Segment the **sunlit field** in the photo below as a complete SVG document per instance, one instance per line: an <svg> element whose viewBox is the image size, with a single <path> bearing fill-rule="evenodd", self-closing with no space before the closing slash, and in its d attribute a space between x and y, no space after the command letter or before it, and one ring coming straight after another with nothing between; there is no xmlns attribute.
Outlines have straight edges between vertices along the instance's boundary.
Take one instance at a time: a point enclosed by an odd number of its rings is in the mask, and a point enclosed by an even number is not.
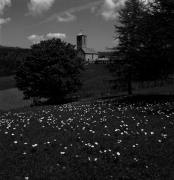
<svg viewBox="0 0 174 180"><path fill-rule="evenodd" d="M155 180L174 179L174 107L172 102L154 103L155 104L147 103L127 104L123 103L119 104L111 102L96 102L94 103L84 103L68 104L60 106L52 106L38 107L16 112L1 113L0 128L0 179L7 180L30 179L35 180L40 179L44 180L71 179L88 179L141 180Z"/></svg>

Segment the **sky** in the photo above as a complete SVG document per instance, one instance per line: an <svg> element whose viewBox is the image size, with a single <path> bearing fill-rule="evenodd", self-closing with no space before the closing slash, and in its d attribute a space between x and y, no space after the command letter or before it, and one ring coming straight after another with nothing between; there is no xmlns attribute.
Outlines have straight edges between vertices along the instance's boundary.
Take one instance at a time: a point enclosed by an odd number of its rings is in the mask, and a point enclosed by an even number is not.
<svg viewBox="0 0 174 180"><path fill-rule="evenodd" d="M119 9L124 5L125 0L0 0L0 44L6 46L21 47L26 48L30 47L33 43L37 43L41 40L49 39L54 37L59 38L69 43L76 44L76 35L81 32L87 35L87 45L89 48L93 48L98 51L104 51L108 47L115 47L114 34L114 26L117 22L118 14Z"/></svg>

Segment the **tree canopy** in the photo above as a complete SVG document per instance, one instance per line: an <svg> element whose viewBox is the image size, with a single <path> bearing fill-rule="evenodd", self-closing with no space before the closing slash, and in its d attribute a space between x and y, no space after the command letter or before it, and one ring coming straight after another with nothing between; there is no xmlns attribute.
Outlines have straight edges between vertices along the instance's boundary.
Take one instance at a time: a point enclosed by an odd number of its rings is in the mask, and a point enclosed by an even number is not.
<svg viewBox="0 0 174 180"><path fill-rule="evenodd" d="M72 93L80 88L81 83L80 80L80 73L83 68L83 63L81 59L77 57L77 53L74 46L68 43L64 42L59 39L52 39L50 40L42 41L38 44L34 44L31 48L31 52L29 56L27 56L21 64L16 74L16 80L18 88L23 91L25 99L31 99L35 98L40 99L45 98L49 101L59 103L63 102L71 92Z"/></svg>
<svg viewBox="0 0 174 180"><path fill-rule="evenodd" d="M158 79L165 78L172 72L173 68L173 62L174 54L173 50L174 46L174 2L171 0L157 0L150 2L139 0L127 0L124 7L119 11L119 17L115 26L115 31L116 37L119 42L118 47L116 47L117 54L121 57L123 66L123 72L127 71L125 77L129 77L128 82L132 79L143 81L148 80L154 80Z"/></svg>

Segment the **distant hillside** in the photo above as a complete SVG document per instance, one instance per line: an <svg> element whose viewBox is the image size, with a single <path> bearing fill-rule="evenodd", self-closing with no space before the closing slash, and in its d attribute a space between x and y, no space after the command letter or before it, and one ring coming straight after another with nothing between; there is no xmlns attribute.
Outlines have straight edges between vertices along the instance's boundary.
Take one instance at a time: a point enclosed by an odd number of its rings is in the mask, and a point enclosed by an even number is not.
<svg viewBox="0 0 174 180"><path fill-rule="evenodd" d="M30 51L30 49L26 49L17 47L10 47L0 46L0 65L1 63L0 70L0 76L6 76L14 74L18 65L18 64Z"/></svg>

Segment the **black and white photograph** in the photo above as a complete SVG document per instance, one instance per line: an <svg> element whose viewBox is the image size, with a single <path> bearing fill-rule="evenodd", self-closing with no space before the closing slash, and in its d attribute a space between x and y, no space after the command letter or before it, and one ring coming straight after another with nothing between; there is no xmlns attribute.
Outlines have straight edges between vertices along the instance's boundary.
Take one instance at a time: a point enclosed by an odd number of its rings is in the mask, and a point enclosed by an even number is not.
<svg viewBox="0 0 174 180"><path fill-rule="evenodd" d="M0 180L174 180L174 0L0 0Z"/></svg>

